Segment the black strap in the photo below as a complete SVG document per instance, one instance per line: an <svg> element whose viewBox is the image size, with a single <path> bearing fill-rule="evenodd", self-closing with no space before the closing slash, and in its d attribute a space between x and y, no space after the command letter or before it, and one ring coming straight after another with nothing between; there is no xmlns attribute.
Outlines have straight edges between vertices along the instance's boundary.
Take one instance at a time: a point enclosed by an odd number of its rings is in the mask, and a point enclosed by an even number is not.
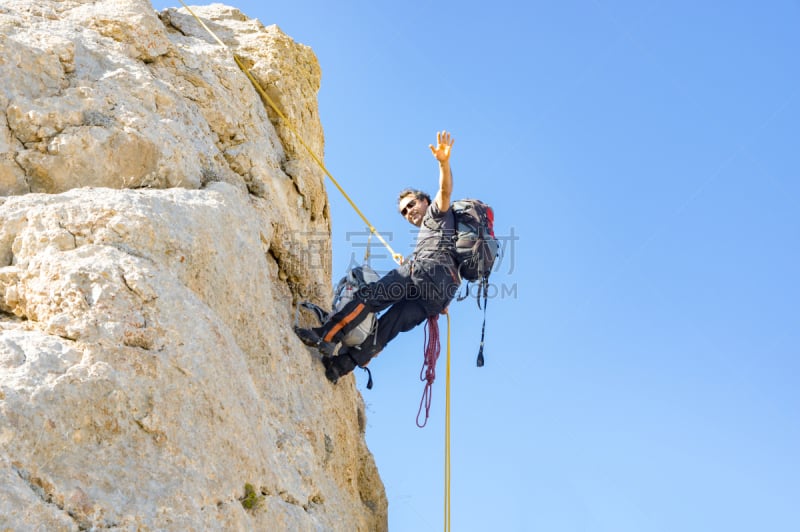
<svg viewBox="0 0 800 532"><path fill-rule="evenodd" d="M484 357L483 353L484 349L485 329L486 321L486 311L488 299L488 276L484 276L479 286L478 303L480 308L480 290L483 290L483 314L484 312L483 320L480 344L476 363L477 367L484 367Z"/></svg>
<svg viewBox="0 0 800 532"><path fill-rule="evenodd" d="M348 351L347 355L353 362L357 366L364 370L368 373L368 382L366 386L369 391L373 388L373 380L371 372L368 367L362 366L354 356Z"/></svg>

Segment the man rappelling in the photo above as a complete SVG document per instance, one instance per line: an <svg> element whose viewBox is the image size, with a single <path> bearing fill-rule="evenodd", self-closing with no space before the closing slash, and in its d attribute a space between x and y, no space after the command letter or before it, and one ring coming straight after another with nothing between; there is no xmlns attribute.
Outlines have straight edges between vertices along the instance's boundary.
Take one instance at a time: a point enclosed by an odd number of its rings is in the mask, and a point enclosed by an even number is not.
<svg viewBox="0 0 800 532"><path fill-rule="evenodd" d="M295 332L304 344L317 348L323 355L322 360L327 378L334 383L341 377L351 372L357 366L364 367L399 333L411 330L431 316L437 315L446 309L457 291L461 281L455 246L456 219L451 210L451 195L453 186L450 157L454 140L448 131L437 132L437 144L428 146L439 165L439 186L433 200L424 192L412 189L403 190L399 196L398 205L399 213L408 221L419 228L415 249L407 260L402 260L400 266L376 281L362 286L348 303L319 327L307 328L295 327ZM331 356L344 337L370 315L385 310L365 340L358 346L341 345L336 356Z"/></svg>

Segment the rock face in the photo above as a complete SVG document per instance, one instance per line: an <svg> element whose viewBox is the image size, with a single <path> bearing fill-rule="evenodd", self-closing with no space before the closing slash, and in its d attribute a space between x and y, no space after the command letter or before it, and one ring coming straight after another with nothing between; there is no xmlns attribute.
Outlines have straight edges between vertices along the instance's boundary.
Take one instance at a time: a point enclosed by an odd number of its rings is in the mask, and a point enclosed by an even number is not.
<svg viewBox="0 0 800 532"><path fill-rule="evenodd" d="M351 377L330 386L316 357L291 332L296 302L303 298L326 304L330 297L330 230L323 176L291 132L265 105L228 50L218 45L185 10L154 11L147 0L4 0L0 7L0 317L0 530L72 530L102 528L139 530L386 530L387 506L384 489L364 440L365 408ZM316 107L320 73L313 51L232 8L217 4L192 9L234 50L316 153L323 152L323 135Z"/></svg>

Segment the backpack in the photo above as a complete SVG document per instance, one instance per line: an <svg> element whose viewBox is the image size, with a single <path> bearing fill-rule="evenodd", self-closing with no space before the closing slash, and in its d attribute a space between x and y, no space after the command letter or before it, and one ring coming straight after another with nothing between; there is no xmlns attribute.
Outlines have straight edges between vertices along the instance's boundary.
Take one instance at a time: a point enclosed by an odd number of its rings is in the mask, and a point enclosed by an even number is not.
<svg viewBox="0 0 800 532"><path fill-rule="evenodd" d="M329 312L317 305L309 301L300 302L297 307L295 315L295 326L299 326L299 314L300 306L313 312L321 324L327 323L330 317L343 308L347 303L351 301L360 288L379 279L379 276L368 264L357 266L347 271L334 289L333 295L332 310ZM375 324L375 313L370 313L361 323L347 334L342 340L342 344L348 346L357 346L362 344L370 334Z"/></svg>
<svg viewBox="0 0 800 532"><path fill-rule="evenodd" d="M481 368L484 364L484 358L483 354L484 346L486 315L486 305L488 301L488 279L499 252L499 243L494 234L494 212L490 206L477 199L464 199L453 202L451 207L454 213L456 224L456 233L454 237L456 259L460 277L470 282L478 281L477 304L481 307L480 299L482 294L484 300L482 309L484 313L480 344L476 365ZM469 294L469 284L465 295L457 299L464 300Z"/></svg>
<svg viewBox="0 0 800 532"><path fill-rule="evenodd" d="M454 237L456 259L460 277L469 281L485 281L491 272L495 260L498 254L499 244L494 234L494 214L491 207L477 199L463 199L453 202L452 207L456 222L456 233Z"/></svg>
<svg viewBox="0 0 800 532"><path fill-rule="evenodd" d="M331 315L335 314L351 301L359 289L366 285L376 281L381 277L368 265L364 265L355 267L347 271L343 278L338 283L334 291ZM369 335L373 328L375 321L375 313L370 313L361 323L342 338L342 344L348 346L357 346L362 344Z"/></svg>
<svg viewBox="0 0 800 532"><path fill-rule="evenodd" d="M298 303L295 313L295 327L299 327L300 306L313 312L321 324L325 324L331 317L355 297L355 293L361 288L381 278L366 262L364 265L354 267L348 270L336 286L333 293L332 311L328 312L313 302L305 301ZM341 343L347 347L359 346L363 343L377 326L377 321L375 313L369 313L364 320L342 338ZM369 373L368 389L372 388L373 384L371 372L366 366L360 366Z"/></svg>

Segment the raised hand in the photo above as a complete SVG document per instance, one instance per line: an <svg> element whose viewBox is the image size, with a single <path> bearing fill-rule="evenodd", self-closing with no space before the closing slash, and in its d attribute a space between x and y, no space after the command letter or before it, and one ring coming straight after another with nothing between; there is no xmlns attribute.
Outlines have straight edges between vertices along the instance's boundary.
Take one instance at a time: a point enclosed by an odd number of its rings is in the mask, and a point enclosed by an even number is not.
<svg viewBox="0 0 800 532"><path fill-rule="evenodd" d="M450 134L446 130L441 132L437 132L437 145L428 145L433 155L441 164L449 161L451 150L454 140Z"/></svg>

